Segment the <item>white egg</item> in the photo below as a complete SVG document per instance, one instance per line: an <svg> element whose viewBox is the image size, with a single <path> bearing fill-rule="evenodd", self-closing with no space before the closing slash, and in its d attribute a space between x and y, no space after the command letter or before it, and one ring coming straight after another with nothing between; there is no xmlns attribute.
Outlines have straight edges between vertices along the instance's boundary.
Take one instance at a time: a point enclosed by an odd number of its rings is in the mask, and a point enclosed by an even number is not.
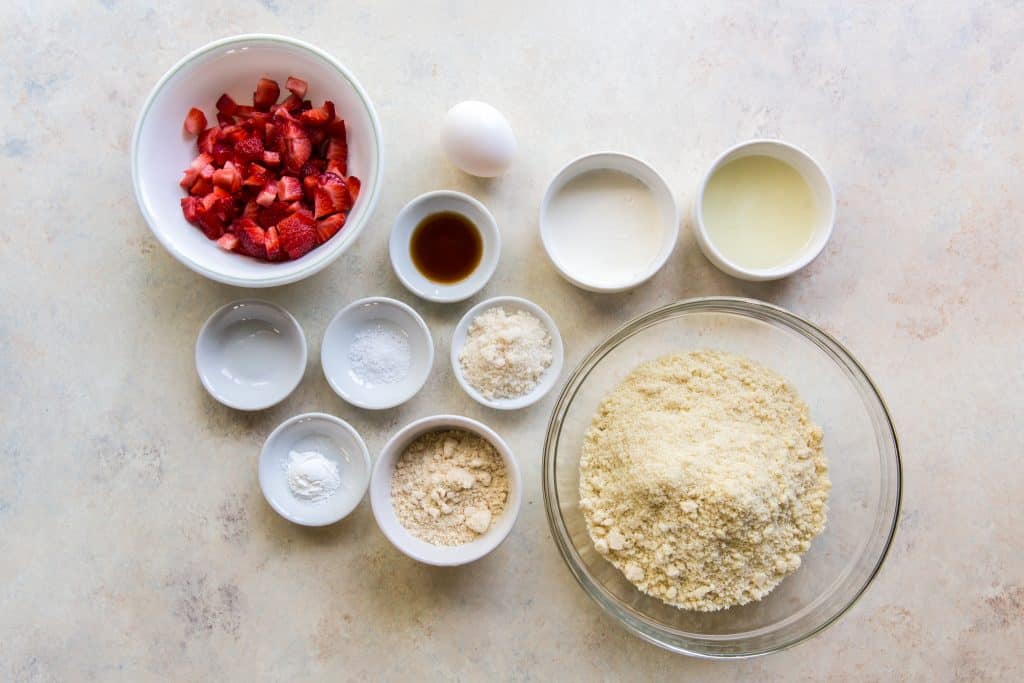
<svg viewBox="0 0 1024 683"><path fill-rule="evenodd" d="M509 167L516 153L517 141L508 120L493 106L478 101L464 101L451 108L446 114L441 131L441 145L446 155L454 165L469 174L482 177L495 177L503 174Z"/></svg>

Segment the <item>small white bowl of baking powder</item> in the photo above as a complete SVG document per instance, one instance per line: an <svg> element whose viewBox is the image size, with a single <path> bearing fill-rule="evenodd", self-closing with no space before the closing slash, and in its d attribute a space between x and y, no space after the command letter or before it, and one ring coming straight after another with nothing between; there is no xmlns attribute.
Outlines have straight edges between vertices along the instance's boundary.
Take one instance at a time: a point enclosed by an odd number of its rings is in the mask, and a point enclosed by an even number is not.
<svg viewBox="0 0 1024 683"><path fill-rule="evenodd" d="M679 230L679 213L674 197L665 180L650 166L636 157L616 152L600 152L579 157L565 166L550 183L541 204L539 221L542 243L553 264L564 278L583 289L598 292L620 292L636 287L649 279L665 264L675 247Z"/></svg>
<svg viewBox="0 0 1024 683"><path fill-rule="evenodd" d="M328 383L339 396L353 405L367 409L385 409L397 406L412 398L424 385L433 366L434 348L430 332L422 317L408 305L397 300L383 297L371 297L358 300L343 308L332 320L326 329L321 348L321 364Z"/></svg>
<svg viewBox="0 0 1024 683"><path fill-rule="evenodd" d="M269 505L284 518L303 526L324 526L338 521L352 512L365 495L370 480L371 464L368 449L358 432L344 420L324 413L306 413L291 418L280 425L268 436L260 455L258 470L260 487Z"/></svg>

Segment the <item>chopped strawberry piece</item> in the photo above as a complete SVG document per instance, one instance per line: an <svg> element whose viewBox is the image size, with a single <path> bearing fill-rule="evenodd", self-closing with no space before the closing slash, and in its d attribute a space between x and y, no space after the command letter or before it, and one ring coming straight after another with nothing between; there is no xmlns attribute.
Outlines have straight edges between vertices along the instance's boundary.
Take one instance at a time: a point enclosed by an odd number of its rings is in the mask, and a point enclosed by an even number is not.
<svg viewBox="0 0 1024 683"><path fill-rule="evenodd" d="M219 111L216 116L219 125L224 126L232 126L234 123L234 117L223 113Z"/></svg>
<svg viewBox="0 0 1024 683"><path fill-rule="evenodd" d="M256 216L255 221L262 227L269 227L278 223L292 213L287 203L280 201L276 201L268 207L259 210Z"/></svg>
<svg viewBox="0 0 1024 683"><path fill-rule="evenodd" d="M335 106L333 102L329 100L325 100L322 106L323 110L327 112L328 116L328 122L333 122L336 117L336 111Z"/></svg>
<svg viewBox="0 0 1024 683"><path fill-rule="evenodd" d="M303 195L306 202L314 202L315 198L315 192L319 184L318 181L318 175L307 175L302 179Z"/></svg>
<svg viewBox="0 0 1024 683"><path fill-rule="evenodd" d="M305 96L308 88L308 84L306 81L293 76L289 76L286 81L285 88L301 101Z"/></svg>
<svg viewBox="0 0 1024 683"><path fill-rule="evenodd" d="M316 228L317 238L318 244L322 244L328 240L342 228L346 220L347 215L343 213L337 213L321 220L317 221Z"/></svg>
<svg viewBox="0 0 1024 683"><path fill-rule="evenodd" d="M270 107L276 103L280 95L280 88L277 82L273 80L265 78L261 78L257 84L253 97L254 107L260 111L268 111Z"/></svg>
<svg viewBox="0 0 1024 683"><path fill-rule="evenodd" d="M219 126L216 126L200 132L197 144L201 153L208 154L212 154L213 145L220 139L221 130Z"/></svg>
<svg viewBox="0 0 1024 683"><path fill-rule="evenodd" d="M353 176L349 176L346 181L351 199L351 202L354 204L359 194L361 187L361 182L358 177Z"/></svg>
<svg viewBox="0 0 1024 683"><path fill-rule="evenodd" d="M311 175L318 176L325 171L326 163L323 159L311 159L302 166L298 174L303 177Z"/></svg>
<svg viewBox="0 0 1024 683"><path fill-rule="evenodd" d="M286 144L284 158L286 168L293 171L298 171L312 155L312 143L302 126L295 122L287 121L283 129L283 136Z"/></svg>
<svg viewBox="0 0 1024 683"><path fill-rule="evenodd" d="M207 153L200 153L191 163L189 167L198 171L202 170L205 166L210 165L213 161L213 157Z"/></svg>
<svg viewBox="0 0 1024 683"><path fill-rule="evenodd" d="M183 177L179 183L180 186L185 189L190 189L199 177L199 171L190 167L184 171Z"/></svg>
<svg viewBox="0 0 1024 683"><path fill-rule="evenodd" d="M188 112L184 121L184 129L188 134L196 136L200 135L206 127L207 121L205 114L200 110L193 107Z"/></svg>
<svg viewBox="0 0 1024 683"><path fill-rule="evenodd" d="M238 237L231 233L226 233L217 240L218 246L227 251L236 251L240 241Z"/></svg>
<svg viewBox="0 0 1024 683"><path fill-rule="evenodd" d="M250 256L261 258L266 258L265 241L265 233L264 229L251 220L246 218L242 218L235 221L232 225L232 232L239 238L239 251Z"/></svg>
<svg viewBox="0 0 1024 683"><path fill-rule="evenodd" d="M234 116L236 113L238 105L228 93L223 93L216 102L216 109L220 112L228 116Z"/></svg>
<svg viewBox="0 0 1024 683"><path fill-rule="evenodd" d="M211 179L200 177L191 188L189 191L192 196L204 196L212 191L213 188Z"/></svg>
<svg viewBox="0 0 1024 683"><path fill-rule="evenodd" d="M246 119L253 117L256 112L254 107L247 105L236 105L234 116L239 117Z"/></svg>
<svg viewBox="0 0 1024 683"><path fill-rule="evenodd" d="M347 185L344 179L332 173L324 173L318 177L318 186L314 192L315 206L314 216L319 219L338 212L350 210L352 204L352 199Z"/></svg>
<svg viewBox="0 0 1024 683"><path fill-rule="evenodd" d="M313 108L312 102L308 100L303 100L301 108L301 111L307 111Z"/></svg>
<svg viewBox="0 0 1024 683"><path fill-rule="evenodd" d="M298 200L302 198L302 187L300 181L296 178L292 176L284 176L279 180L278 187L278 195L281 201L288 202Z"/></svg>
<svg viewBox="0 0 1024 683"><path fill-rule="evenodd" d="M249 176L243 182L243 187L251 187L262 188L268 181L273 182L267 170L263 167L252 162L248 167Z"/></svg>
<svg viewBox="0 0 1024 683"><path fill-rule="evenodd" d="M278 232L276 226L272 226L266 229L264 244L268 260L273 261L284 260L284 255L281 249Z"/></svg>
<svg viewBox="0 0 1024 683"><path fill-rule="evenodd" d="M277 230L281 247L290 259L299 259L316 246L316 238L315 221L301 212L297 212L277 223Z"/></svg>
<svg viewBox="0 0 1024 683"><path fill-rule="evenodd" d="M345 162L334 160L328 160L325 171L332 173L341 177L345 177L347 174L347 163Z"/></svg>
<svg viewBox="0 0 1024 683"><path fill-rule="evenodd" d="M212 182L213 175L217 169L212 163L207 163L200 171L200 176L203 180L207 180Z"/></svg>
<svg viewBox="0 0 1024 683"><path fill-rule="evenodd" d="M261 159L264 151L264 145L261 139L255 135L250 135L235 144L235 151L242 159L252 160Z"/></svg>
<svg viewBox="0 0 1024 683"><path fill-rule="evenodd" d="M303 124L314 127L319 127L327 124L330 120L330 114L323 108L313 108L302 112L299 118Z"/></svg>
<svg viewBox="0 0 1024 683"><path fill-rule="evenodd" d="M298 96L293 93L284 100L280 106L286 113L292 114L296 114L301 111L302 103L302 97Z"/></svg>
<svg viewBox="0 0 1024 683"><path fill-rule="evenodd" d="M192 196L189 196L181 198L180 202L185 219L191 223L196 223L198 219L198 210L201 205L201 201L196 197Z"/></svg>
<svg viewBox="0 0 1024 683"><path fill-rule="evenodd" d="M258 195L255 201L259 206L268 207L274 203L278 194L278 184L272 181L268 181Z"/></svg>
<svg viewBox="0 0 1024 683"><path fill-rule="evenodd" d="M213 175L213 183L215 187L218 187L232 193L237 192L241 189L242 183L242 178L241 174L232 162L228 161L223 169L216 170Z"/></svg>
<svg viewBox="0 0 1024 683"><path fill-rule="evenodd" d="M250 200L245 205L243 212L242 217L254 220L256 220L260 210L260 207L255 200Z"/></svg>
<svg viewBox="0 0 1024 683"><path fill-rule="evenodd" d="M218 166L222 166L228 161L233 159L235 155L233 147L225 142L218 142L213 145L212 151L212 155L214 159L214 163Z"/></svg>
<svg viewBox="0 0 1024 683"><path fill-rule="evenodd" d="M312 218L313 216L312 212L305 208L302 200L297 200L289 204L289 209L290 213L300 213L309 217Z"/></svg>
<svg viewBox="0 0 1024 683"><path fill-rule="evenodd" d="M263 163L267 166L271 167L275 167L280 165L280 155L276 152L265 150L263 154Z"/></svg>

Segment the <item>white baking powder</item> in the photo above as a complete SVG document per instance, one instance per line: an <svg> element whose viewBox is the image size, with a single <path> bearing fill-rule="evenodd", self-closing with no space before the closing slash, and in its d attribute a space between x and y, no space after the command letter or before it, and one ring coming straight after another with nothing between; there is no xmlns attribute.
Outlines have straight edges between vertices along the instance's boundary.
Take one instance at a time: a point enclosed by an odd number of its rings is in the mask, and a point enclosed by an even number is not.
<svg viewBox="0 0 1024 683"><path fill-rule="evenodd" d="M337 491L341 484L341 480L337 464L318 452L314 451L299 452L291 450L286 467L287 479L290 490L297 497L304 500L315 502L328 499Z"/></svg>

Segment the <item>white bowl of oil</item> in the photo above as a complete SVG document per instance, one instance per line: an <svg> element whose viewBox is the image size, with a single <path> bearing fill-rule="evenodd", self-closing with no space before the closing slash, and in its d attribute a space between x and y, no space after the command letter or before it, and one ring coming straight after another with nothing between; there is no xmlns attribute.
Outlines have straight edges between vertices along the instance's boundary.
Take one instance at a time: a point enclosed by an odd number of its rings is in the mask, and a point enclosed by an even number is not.
<svg viewBox="0 0 1024 683"><path fill-rule="evenodd" d="M820 254L832 234L835 216L835 195L831 182L823 169L808 153L797 147L781 141L758 139L739 144L727 150L714 162L702 181L693 209L694 232L699 245L709 260L725 273L744 280L761 281L783 278L801 269Z"/></svg>

